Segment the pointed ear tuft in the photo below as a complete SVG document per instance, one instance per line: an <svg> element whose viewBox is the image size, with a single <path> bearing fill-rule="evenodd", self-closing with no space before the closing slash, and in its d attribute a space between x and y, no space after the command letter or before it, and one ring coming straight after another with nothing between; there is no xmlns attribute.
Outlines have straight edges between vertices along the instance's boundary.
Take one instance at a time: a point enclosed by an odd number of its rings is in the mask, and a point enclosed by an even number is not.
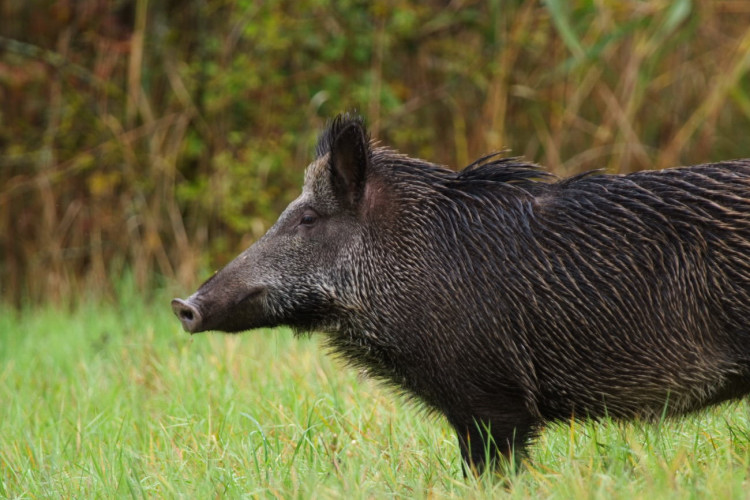
<svg viewBox="0 0 750 500"><path fill-rule="evenodd" d="M369 139L366 131L360 121L353 121L341 129L332 142L330 152L330 168L332 185L335 194L346 207L352 209L356 208L361 200L364 192L366 177L370 161Z"/></svg>

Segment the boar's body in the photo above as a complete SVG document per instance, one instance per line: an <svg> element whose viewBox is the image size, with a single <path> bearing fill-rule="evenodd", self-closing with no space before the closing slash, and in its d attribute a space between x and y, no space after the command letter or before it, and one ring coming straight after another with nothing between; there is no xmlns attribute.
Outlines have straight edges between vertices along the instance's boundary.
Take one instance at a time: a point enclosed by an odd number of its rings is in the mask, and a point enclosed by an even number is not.
<svg viewBox="0 0 750 500"><path fill-rule="evenodd" d="M457 432L464 461L480 470L489 459L519 451L544 422L579 417L633 418L680 414L750 392L750 161L746 160L623 175L584 175L557 182L543 182L548 173L513 159L485 158L458 172L404 156L370 142L359 118L344 116L334 121L320 138L316 160L307 168L302 196L293 202L265 236L207 282L188 300L175 300L172 305L188 331L235 331L285 324L302 331L325 331L331 345L349 361L396 385L447 417Z"/></svg>

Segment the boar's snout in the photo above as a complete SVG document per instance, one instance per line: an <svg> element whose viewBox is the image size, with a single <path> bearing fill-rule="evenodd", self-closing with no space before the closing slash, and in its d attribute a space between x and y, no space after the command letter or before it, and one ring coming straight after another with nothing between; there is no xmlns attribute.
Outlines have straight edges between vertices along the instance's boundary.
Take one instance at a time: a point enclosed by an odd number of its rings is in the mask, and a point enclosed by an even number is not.
<svg viewBox="0 0 750 500"><path fill-rule="evenodd" d="M198 307L190 302L190 299L185 300L176 298L171 301L172 308L174 313L180 321L185 331L191 333L196 333L202 331L203 318Z"/></svg>

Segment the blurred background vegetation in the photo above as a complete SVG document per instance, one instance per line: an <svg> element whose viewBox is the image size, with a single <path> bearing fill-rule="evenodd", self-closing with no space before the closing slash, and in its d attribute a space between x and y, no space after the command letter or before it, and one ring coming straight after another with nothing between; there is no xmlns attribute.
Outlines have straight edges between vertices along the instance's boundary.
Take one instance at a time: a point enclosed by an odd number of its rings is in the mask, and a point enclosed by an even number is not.
<svg viewBox="0 0 750 500"><path fill-rule="evenodd" d="M130 274L144 291L171 282L188 288L261 235L298 191L319 130L333 114L354 109L365 115L373 136L405 153L459 168L484 152L507 148L564 176L597 167L622 172L750 156L750 2L743 0L549 0L545 1L263 0L3 0L0 4L0 264L0 297L9 303L68 302L84 294L111 294L122 274Z"/></svg>

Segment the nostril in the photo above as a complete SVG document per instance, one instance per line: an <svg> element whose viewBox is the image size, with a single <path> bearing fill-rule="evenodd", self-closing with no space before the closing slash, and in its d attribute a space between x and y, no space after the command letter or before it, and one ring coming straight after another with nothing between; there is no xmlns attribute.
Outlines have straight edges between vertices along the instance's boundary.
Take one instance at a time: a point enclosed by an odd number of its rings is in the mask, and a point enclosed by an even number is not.
<svg viewBox="0 0 750 500"><path fill-rule="evenodd" d="M174 313L180 321L185 331L193 333L200 331L202 331L202 317L198 308L188 300L174 299L171 304Z"/></svg>

